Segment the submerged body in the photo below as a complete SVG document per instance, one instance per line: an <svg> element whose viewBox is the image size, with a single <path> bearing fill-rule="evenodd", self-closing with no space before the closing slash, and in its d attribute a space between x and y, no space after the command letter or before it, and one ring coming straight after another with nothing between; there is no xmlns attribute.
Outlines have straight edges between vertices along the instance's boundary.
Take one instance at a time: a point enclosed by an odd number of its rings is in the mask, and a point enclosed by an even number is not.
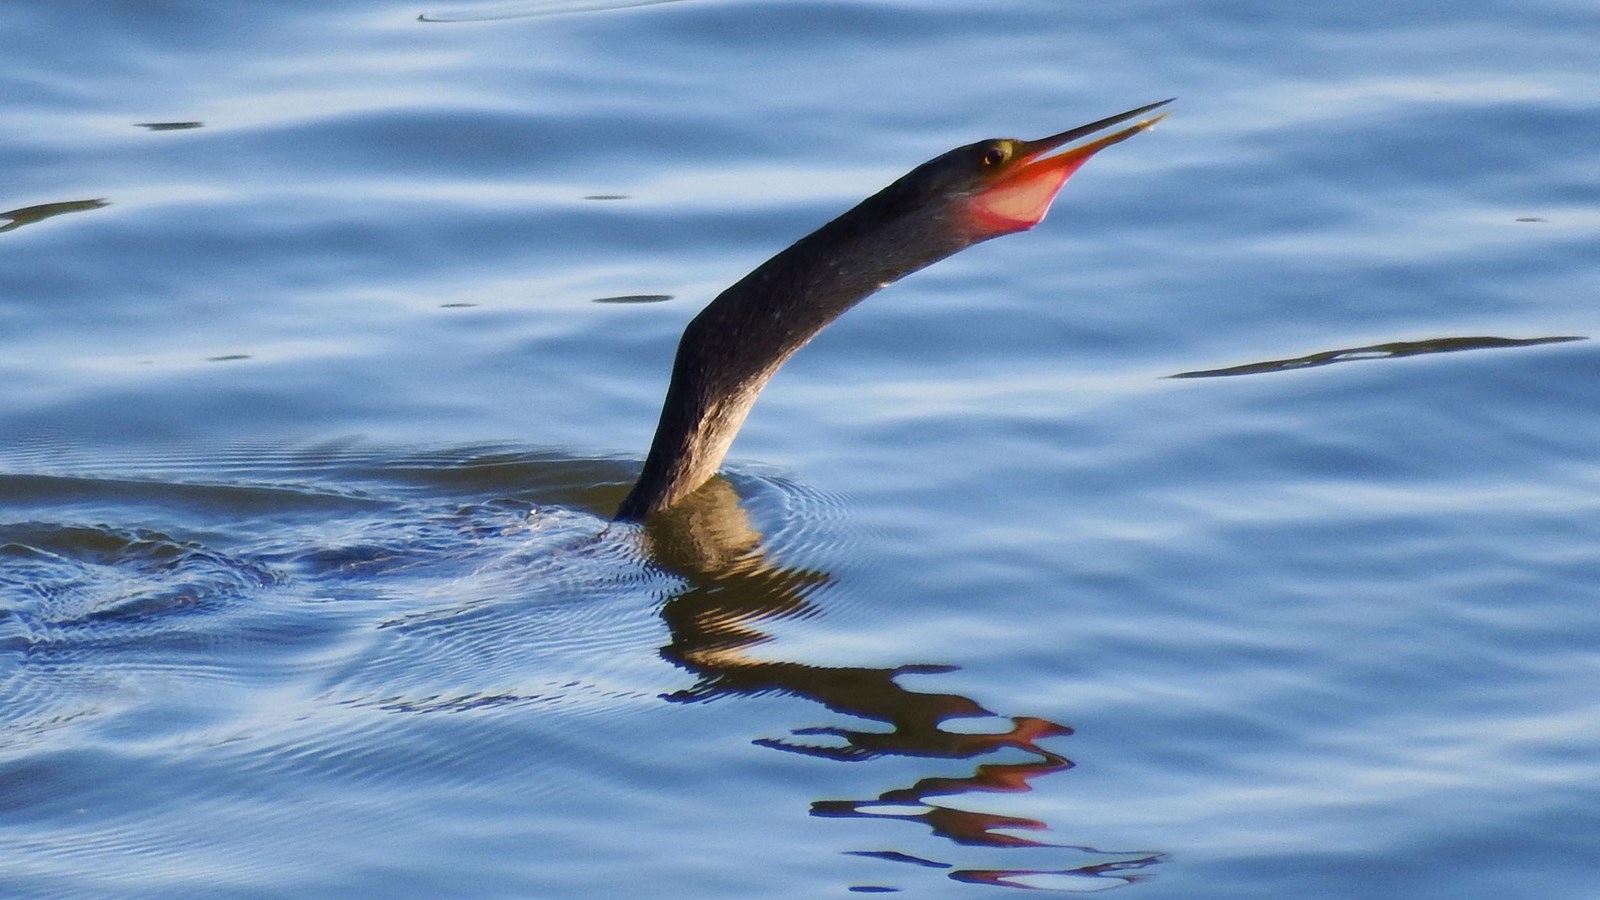
<svg viewBox="0 0 1600 900"><path fill-rule="evenodd" d="M642 520L691 494L715 474L761 389L784 362L834 319L869 295L908 274L984 240L1031 228L1042 220L1061 185L1095 152L1152 126L1160 115L1052 157L1046 155L1064 144L1155 109L1171 100L1145 106L1040 140L995 139L969 144L936 157L773 257L715 298L687 327L681 339L660 421L642 473L616 514L618 520Z"/></svg>

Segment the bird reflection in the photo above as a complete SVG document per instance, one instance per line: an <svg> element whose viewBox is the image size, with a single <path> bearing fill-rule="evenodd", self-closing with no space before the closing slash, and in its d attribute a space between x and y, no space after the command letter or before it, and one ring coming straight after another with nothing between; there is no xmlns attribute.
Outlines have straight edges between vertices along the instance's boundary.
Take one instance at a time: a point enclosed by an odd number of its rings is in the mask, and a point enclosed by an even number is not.
<svg viewBox="0 0 1600 900"><path fill-rule="evenodd" d="M719 478L649 523L644 537L654 561L685 580L681 590L665 602L662 614L671 634L662 656L697 677L695 685L666 696L673 702L696 702L729 695L785 694L813 700L835 713L888 726L887 730L830 725L794 728L788 737L756 739L759 746L834 761L859 761L883 757L947 760L981 760L967 776L929 777L861 799L818 799L810 805L813 816L895 820L920 824L939 837L967 847L1033 848L1039 867L972 868L895 851L858 851L854 854L940 869L956 881L1022 887L1049 887L1039 879L1071 879L1085 890L1083 879L1140 880L1137 870L1161 861L1156 853L1106 853L1089 848L1047 843L1016 832L1044 832L1049 826L1038 820L941 805L934 798L1029 791L1033 780L1072 768L1074 762L1040 742L1072 734L1068 726L1031 716L999 717L964 695L910 691L898 682L902 675L938 675L955 667L936 665L905 665L889 668L827 666L773 659L771 623L818 614L809 596L833 581L827 572L781 565L769 557L732 488ZM991 729L952 731L942 727L955 720L980 720ZM750 654L759 645L768 645L762 659Z"/></svg>

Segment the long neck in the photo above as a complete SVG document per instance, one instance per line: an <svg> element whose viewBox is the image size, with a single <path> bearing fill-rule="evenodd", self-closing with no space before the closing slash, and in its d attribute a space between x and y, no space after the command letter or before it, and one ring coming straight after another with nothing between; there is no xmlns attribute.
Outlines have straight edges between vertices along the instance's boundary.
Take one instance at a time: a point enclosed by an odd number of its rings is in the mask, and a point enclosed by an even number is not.
<svg viewBox="0 0 1600 900"><path fill-rule="evenodd" d="M655 436L641 475L615 516L622 520L640 520L673 504L714 476L761 389L783 363L837 317L869 295L901 277L970 245L976 238L947 218L942 209L929 210L902 179L772 258L715 298L687 327L679 345L669 387Z"/></svg>

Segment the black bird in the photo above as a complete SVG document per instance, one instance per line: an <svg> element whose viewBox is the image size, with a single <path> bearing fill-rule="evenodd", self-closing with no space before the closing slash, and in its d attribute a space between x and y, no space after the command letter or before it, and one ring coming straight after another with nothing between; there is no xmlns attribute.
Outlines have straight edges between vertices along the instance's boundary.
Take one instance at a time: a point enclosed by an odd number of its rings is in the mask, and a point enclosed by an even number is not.
<svg viewBox="0 0 1600 900"><path fill-rule="evenodd" d="M1170 103L1164 100L1038 140L990 139L960 147L932 159L781 252L720 294L687 326L678 349L660 420L642 473L616 514L618 520L642 520L678 502L713 477L761 389L779 367L829 323L866 297L902 277L981 241L1031 228L1042 220L1063 183L1097 151L1151 127L1164 116L1156 116L1051 157L1055 148Z"/></svg>

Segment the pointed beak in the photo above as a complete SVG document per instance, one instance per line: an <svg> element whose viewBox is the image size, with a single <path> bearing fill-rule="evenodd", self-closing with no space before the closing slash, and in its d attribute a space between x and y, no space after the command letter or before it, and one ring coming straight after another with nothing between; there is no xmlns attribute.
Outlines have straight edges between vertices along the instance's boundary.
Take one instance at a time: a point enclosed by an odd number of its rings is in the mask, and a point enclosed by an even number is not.
<svg viewBox="0 0 1600 900"><path fill-rule="evenodd" d="M1154 126L1165 114L1155 116L1053 156L1048 154L1064 145L1146 113L1172 102L1168 99L1131 110L1037 140L1017 142L1018 156L1011 169L995 182L973 197L973 213L983 224L1002 233L1026 230L1042 221L1057 193L1069 177L1097 152Z"/></svg>

